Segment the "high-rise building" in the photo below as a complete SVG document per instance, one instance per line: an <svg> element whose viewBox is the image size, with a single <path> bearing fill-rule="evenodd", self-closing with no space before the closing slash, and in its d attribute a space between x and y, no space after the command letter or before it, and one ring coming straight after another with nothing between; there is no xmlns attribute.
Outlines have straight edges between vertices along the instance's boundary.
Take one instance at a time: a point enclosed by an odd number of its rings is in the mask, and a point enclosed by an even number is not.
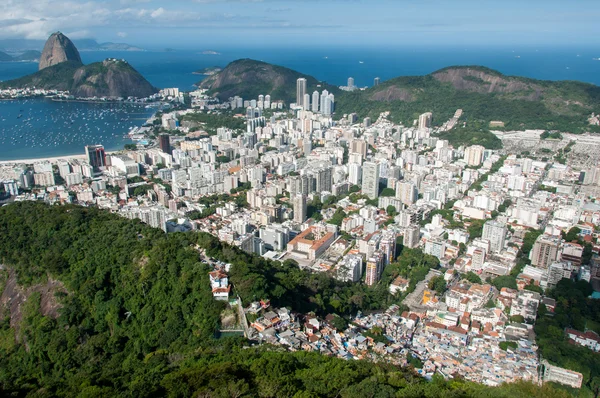
<svg viewBox="0 0 600 398"><path fill-rule="evenodd" d="M410 248L414 248L417 247L420 239L420 229L419 225L414 224L407 227L404 232L403 242L403 246Z"/></svg>
<svg viewBox="0 0 600 398"><path fill-rule="evenodd" d="M299 106L303 104L304 96L306 94L307 88L307 80L304 78L298 78L297 81L296 101L296 105L298 105Z"/></svg>
<svg viewBox="0 0 600 398"><path fill-rule="evenodd" d="M324 90L321 94L320 103L320 110L323 115L331 115L333 111L334 103L334 98L333 94L329 94L328 90Z"/></svg>
<svg viewBox="0 0 600 398"><path fill-rule="evenodd" d="M432 255L441 260L445 255L445 241L438 239L429 239L426 241L424 253Z"/></svg>
<svg viewBox="0 0 600 398"><path fill-rule="evenodd" d="M310 101L311 97L307 92L303 97L303 101L302 106L303 104L303 109L307 111L310 110Z"/></svg>
<svg viewBox="0 0 600 398"><path fill-rule="evenodd" d="M472 256L471 269L472 271L476 272L480 271L483 267L484 261L485 263L486 251L482 248L476 248L473 252Z"/></svg>
<svg viewBox="0 0 600 398"><path fill-rule="evenodd" d="M483 156L485 149L483 146L477 145L466 147L464 155L464 161L470 166L480 166L483 160Z"/></svg>
<svg viewBox="0 0 600 398"><path fill-rule="evenodd" d="M432 117L432 112L428 112L423 114L422 113L419 117L418 124L418 129L422 131L427 129L431 127Z"/></svg>
<svg viewBox="0 0 600 398"><path fill-rule="evenodd" d="M404 205L409 205L415 203L417 199L418 195L417 187L411 182L397 182L396 185L396 197L401 200Z"/></svg>
<svg viewBox="0 0 600 398"><path fill-rule="evenodd" d="M353 77L349 77L348 80L347 84L349 89L353 89L354 87L354 79Z"/></svg>
<svg viewBox="0 0 600 398"><path fill-rule="evenodd" d="M383 233L382 239L379 244L379 250L383 253L384 257L384 264L387 265L394 261L396 249L396 234L393 230L388 230Z"/></svg>
<svg viewBox="0 0 600 398"><path fill-rule="evenodd" d="M363 159L365 159L367 154L368 145L367 142L361 139L355 139L351 141L349 153L356 153L360 154Z"/></svg>
<svg viewBox="0 0 600 398"><path fill-rule="evenodd" d="M296 194L293 200L294 222L302 224L306 220L307 214L307 199L305 195L301 194Z"/></svg>
<svg viewBox="0 0 600 398"><path fill-rule="evenodd" d="M160 150L165 153L172 155L172 151L170 143L170 138L169 134L160 134L159 137L159 142Z"/></svg>
<svg viewBox="0 0 600 398"><path fill-rule="evenodd" d="M374 86L378 86L380 83L380 79L379 77L375 77L374 80Z"/></svg>
<svg viewBox="0 0 600 398"><path fill-rule="evenodd" d="M348 166L349 173L348 180L351 184L360 186L361 182L361 165L357 163L349 163Z"/></svg>
<svg viewBox="0 0 600 398"><path fill-rule="evenodd" d="M374 199L378 197L379 193L380 164L373 162L366 162L363 164L362 177L362 190L363 194L367 195L370 199Z"/></svg>
<svg viewBox="0 0 600 398"><path fill-rule="evenodd" d="M96 170L106 166L106 157L104 147L101 145L89 145L85 147L85 151L89 164Z"/></svg>
<svg viewBox="0 0 600 398"><path fill-rule="evenodd" d="M540 268L547 269L557 258L559 250L560 242L559 238L554 237L547 235L540 235L537 239L530 254L530 258L532 265Z"/></svg>
<svg viewBox="0 0 600 398"><path fill-rule="evenodd" d="M380 279L385 265L384 262L384 255L379 251L375 251L372 256L368 258L366 268L366 276L365 283L370 286L376 284Z"/></svg>
<svg viewBox="0 0 600 398"><path fill-rule="evenodd" d="M491 220L485 223L483 228L482 237L490 242L490 251L498 253L504 248L507 231L506 224Z"/></svg>
<svg viewBox="0 0 600 398"><path fill-rule="evenodd" d="M316 174L316 191L320 193L323 192L332 192L332 167L328 167L324 168L318 170Z"/></svg>
<svg viewBox="0 0 600 398"><path fill-rule="evenodd" d="M312 95L312 109L311 107L312 112L317 113L319 110L320 95L318 91L314 91Z"/></svg>

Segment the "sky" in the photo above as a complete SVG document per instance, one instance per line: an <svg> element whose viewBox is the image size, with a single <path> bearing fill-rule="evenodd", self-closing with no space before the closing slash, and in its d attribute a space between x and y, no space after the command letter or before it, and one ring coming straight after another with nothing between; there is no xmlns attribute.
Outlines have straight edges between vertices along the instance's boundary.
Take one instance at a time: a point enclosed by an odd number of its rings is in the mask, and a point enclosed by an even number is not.
<svg viewBox="0 0 600 398"><path fill-rule="evenodd" d="M20 0L0 0L0 39L30 39L45 40L52 32L61 31L72 39L92 38L102 42L122 42L150 49L175 48L216 48L224 46L254 47L323 46L518 46L598 46L600 39L600 0L332 0Z"/></svg>

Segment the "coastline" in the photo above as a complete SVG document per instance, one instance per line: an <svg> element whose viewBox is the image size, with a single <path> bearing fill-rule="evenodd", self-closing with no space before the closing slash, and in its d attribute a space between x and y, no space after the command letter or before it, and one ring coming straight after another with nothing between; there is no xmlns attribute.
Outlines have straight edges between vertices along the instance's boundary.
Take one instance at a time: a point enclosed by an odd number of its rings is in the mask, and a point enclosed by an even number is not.
<svg viewBox="0 0 600 398"><path fill-rule="evenodd" d="M31 164L39 162L47 161L52 162L57 162L58 160L77 159L86 159L86 154L75 154L73 155L66 155L54 157L32 158L27 159L7 160L0 160L0 165L4 166L12 164ZM107 154L110 152L106 152Z"/></svg>

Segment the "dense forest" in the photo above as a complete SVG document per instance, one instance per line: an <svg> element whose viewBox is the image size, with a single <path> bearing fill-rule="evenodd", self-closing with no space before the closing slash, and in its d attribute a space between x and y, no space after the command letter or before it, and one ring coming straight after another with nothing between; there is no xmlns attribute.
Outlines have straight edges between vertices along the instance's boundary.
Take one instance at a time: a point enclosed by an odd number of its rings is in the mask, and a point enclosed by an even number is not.
<svg viewBox="0 0 600 398"><path fill-rule="evenodd" d="M199 261L198 247L211 256L231 260L233 264L231 276L237 291L246 300L268 296L280 305L289 305L292 309L347 312L357 308L368 308L376 302L365 290L325 280L326 275L310 276L290 264L280 264L245 254L203 233L170 234L98 209L73 206L50 206L35 202L22 202L0 207L0 260L4 266L0 272L3 305L0 320L0 394L4 396L111 396L296 397L475 397L567 396L549 386L540 387L523 383L491 388L459 380L445 381L437 376L430 383L418 377L411 369L358 361L345 361L312 353L287 353L268 346L244 348L248 343L238 338L214 339L224 304L212 299L206 265ZM426 260L422 264L418 252L408 253L391 272L406 275L410 267L426 267L436 265Z"/></svg>

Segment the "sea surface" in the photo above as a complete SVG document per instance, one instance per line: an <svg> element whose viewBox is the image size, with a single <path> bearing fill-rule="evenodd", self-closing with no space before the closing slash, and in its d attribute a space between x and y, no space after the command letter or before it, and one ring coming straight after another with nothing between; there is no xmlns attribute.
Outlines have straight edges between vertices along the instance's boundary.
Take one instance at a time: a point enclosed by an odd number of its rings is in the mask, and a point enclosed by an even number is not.
<svg viewBox="0 0 600 398"><path fill-rule="evenodd" d="M140 105L122 104L98 104L74 102L57 102L46 99L30 99L15 101L0 101L0 160L28 159L83 154L85 145L102 144L107 151L123 149L123 145L133 142L126 135L131 127L140 126L152 115L153 111Z"/></svg>
<svg viewBox="0 0 600 398"><path fill-rule="evenodd" d="M366 49L313 47L299 48L249 48L218 48L219 55L206 55L199 51L147 52L81 52L83 63L100 61L109 57L125 59L158 88L177 87L183 90L191 90L204 76L193 74L196 70L213 66L223 67L235 59L251 58L288 67L335 85L346 85L348 77L353 77L358 87L371 86L375 77L380 77L381 81L403 75L423 75L451 65L483 65L507 74L547 80L576 80L600 85L600 48L485 48L383 47ZM141 125L151 111L142 109L141 113L133 113L131 108L113 109L98 120L99 110L110 105L52 103L48 101L30 101L26 103L0 102L0 160L66 155L83 152L83 144L102 143L108 149L116 149L124 144L123 136L132 125ZM37 71L37 63L0 63L0 80L12 79ZM20 109L33 114L30 125L25 125L23 119L17 119ZM76 115L74 123L48 123L54 116L70 120Z"/></svg>

